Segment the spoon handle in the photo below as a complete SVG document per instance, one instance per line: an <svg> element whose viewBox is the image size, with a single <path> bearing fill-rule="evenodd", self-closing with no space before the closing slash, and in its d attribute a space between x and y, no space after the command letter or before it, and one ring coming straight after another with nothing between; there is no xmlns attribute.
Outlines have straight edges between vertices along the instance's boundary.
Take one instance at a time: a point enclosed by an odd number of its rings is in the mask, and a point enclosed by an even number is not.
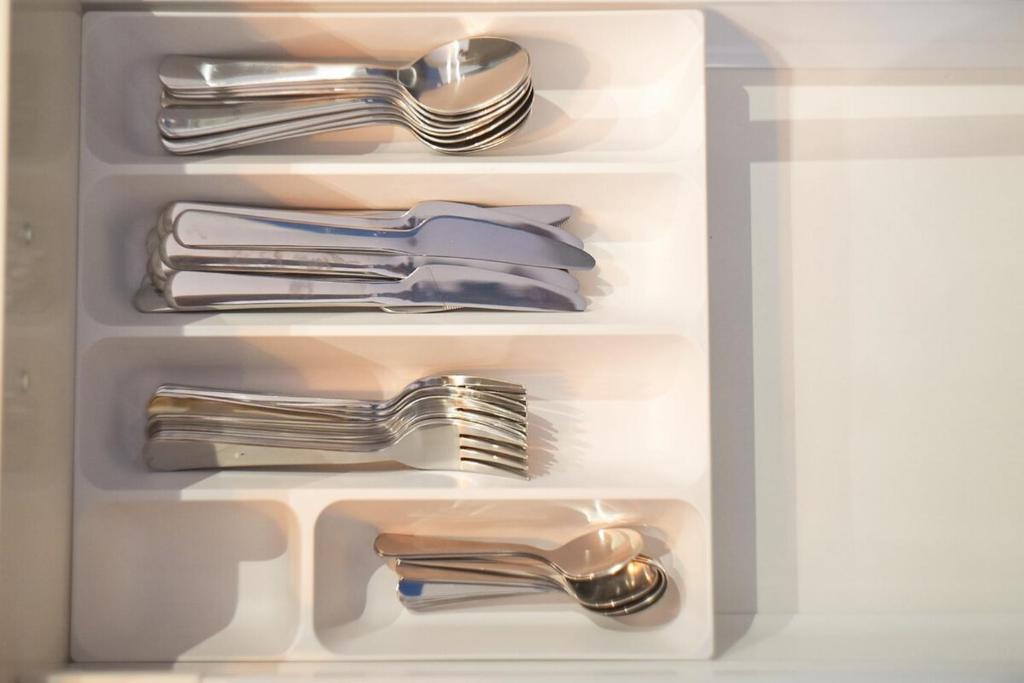
<svg viewBox="0 0 1024 683"><path fill-rule="evenodd" d="M389 104L386 98L369 96L355 99L324 100L315 102L281 103L252 102L227 106L217 104L209 106L174 106L162 108L158 120L158 125L162 134L172 138L188 138L308 118L313 116L334 115L364 111Z"/></svg>
<svg viewBox="0 0 1024 683"><path fill-rule="evenodd" d="M454 583L458 584L515 586L552 590L564 590L551 571L545 572L543 568L517 564L509 561L440 561L435 563L397 560L394 569L400 578L432 583Z"/></svg>
<svg viewBox="0 0 1024 683"><path fill-rule="evenodd" d="M178 55L170 55L162 61L159 68L159 77L162 85L173 93L202 93L206 91L286 88L307 85L322 86L351 80L377 80L395 84L398 78L398 69L382 66L342 60L320 61L260 60L223 59Z"/></svg>
<svg viewBox="0 0 1024 683"><path fill-rule="evenodd" d="M400 557L407 560L415 558L428 559L456 558L470 556L501 556L506 555L535 557L547 561L541 549L521 544L486 542L459 539L402 534L385 533L377 536L374 545L376 553L383 557Z"/></svg>
<svg viewBox="0 0 1024 683"><path fill-rule="evenodd" d="M297 121L283 121L267 125L223 132L191 138L171 138L161 136L161 143L167 151L180 155L199 154L312 135L324 132L338 132L363 127L385 125L410 125L400 116L396 115L391 107L375 107L370 109L364 108L359 113L347 112L323 115Z"/></svg>
<svg viewBox="0 0 1024 683"><path fill-rule="evenodd" d="M482 584L470 585L459 583L427 583L404 578L399 581L398 588L399 601L407 608L414 610L426 610L453 607L484 600L544 595L553 591L544 587L486 585Z"/></svg>

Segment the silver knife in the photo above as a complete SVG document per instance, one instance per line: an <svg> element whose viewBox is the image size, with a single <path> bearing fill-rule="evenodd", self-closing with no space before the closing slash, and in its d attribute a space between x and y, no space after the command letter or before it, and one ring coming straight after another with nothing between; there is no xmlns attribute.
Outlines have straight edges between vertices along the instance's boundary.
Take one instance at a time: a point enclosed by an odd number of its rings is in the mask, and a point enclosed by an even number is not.
<svg viewBox="0 0 1024 683"><path fill-rule="evenodd" d="M143 283L137 291L133 299L133 303L136 309L143 313L177 313L177 309L171 307L167 302L162 292L150 284ZM381 307L382 312L401 314L433 313L459 310L454 306L404 306L402 307Z"/></svg>
<svg viewBox="0 0 1024 683"><path fill-rule="evenodd" d="M150 273L155 285L161 287L171 270L201 270L223 272L274 274L318 275L322 277L373 278L397 279L410 275L416 268L426 265L456 265L482 268L532 278L571 291L578 291L579 283L573 275L564 270L517 265L492 261L399 255L383 253L306 251L263 249L214 249L184 247L173 234L165 236L151 261Z"/></svg>
<svg viewBox="0 0 1024 683"><path fill-rule="evenodd" d="M320 223L346 227L348 218L379 220L401 225L406 224L410 213L422 215L419 207L435 202L421 202L409 210L326 210L274 208L201 202L178 201L168 205L161 214L158 226L161 236L168 234L172 231L174 222L181 213L188 210L206 210L215 212L264 218L291 220L299 222ZM510 221L509 217L520 219L533 224L559 226L573 217L574 207L566 204L483 206L462 202L444 201L447 215L469 217L468 211L483 210L496 214L485 220L499 224L518 225L518 221ZM566 232L568 236L578 240L573 234Z"/></svg>
<svg viewBox="0 0 1024 683"><path fill-rule="evenodd" d="M382 282L332 280L319 278L252 275L190 271L175 272L168 279L163 293L169 306L181 311L198 310L310 309L363 307L450 306L496 310L537 311L579 311L585 309L586 301L579 293L561 289L539 281L511 274L460 266L423 266L402 280Z"/></svg>
<svg viewBox="0 0 1024 683"><path fill-rule="evenodd" d="M473 259L570 270L590 270L596 265L593 257L581 249L557 240L515 228L450 216L435 217L410 230L356 230L294 222L190 210L182 213L175 222L174 233L179 243L193 248L275 248L295 250L352 251L379 251L412 255Z"/></svg>
<svg viewBox="0 0 1024 683"><path fill-rule="evenodd" d="M521 229L583 248L582 240L563 228L510 213L505 208L524 208L528 213L536 209L543 215L548 207L503 207L496 209L457 202L439 201L424 201L403 212L380 212L369 214L277 209L259 209L226 205L180 202L169 205L162 214L158 227L162 235L169 234L173 229L174 221L185 211L193 210L246 216L259 219L282 220L292 222L343 228L372 230L381 229L407 230L415 228L427 220L440 216L449 216L477 220ZM553 218L559 218L567 212L571 215L573 208L565 205L554 205L555 211L547 211Z"/></svg>

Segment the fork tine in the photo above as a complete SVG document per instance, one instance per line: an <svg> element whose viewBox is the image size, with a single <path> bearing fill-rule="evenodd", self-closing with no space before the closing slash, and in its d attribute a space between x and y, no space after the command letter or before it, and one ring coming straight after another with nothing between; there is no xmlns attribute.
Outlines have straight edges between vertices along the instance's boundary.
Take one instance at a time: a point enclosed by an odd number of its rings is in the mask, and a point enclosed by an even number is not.
<svg viewBox="0 0 1024 683"><path fill-rule="evenodd" d="M460 436L460 449L464 451L499 455L507 458L525 461L528 458L526 448L510 447L504 444L500 444L489 442L469 437Z"/></svg>
<svg viewBox="0 0 1024 683"><path fill-rule="evenodd" d="M476 423L469 423L462 421L454 421L461 437L471 439L485 443L505 446L515 449L525 449L527 445L525 434L515 432L510 435L504 430L495 430Z"/></svg>
<svg viewBox="0 0 1024 683"><path fill-rule="evenodd" d="M490 463L498 464L510 467L519 468L524 470L528 469L528 459L525 455L521 456L511 456L504 454L491 451L486 451L475 449L459 448L460 458Z"/></svg>
<svg viewBox="0 0 1024 683"><path fill-rule="evenodd" d="M460 471L471 472L480 474L513 476L525 479L529 479L528 471L525 468L490 462L468 457L460 457Z"/></svg>

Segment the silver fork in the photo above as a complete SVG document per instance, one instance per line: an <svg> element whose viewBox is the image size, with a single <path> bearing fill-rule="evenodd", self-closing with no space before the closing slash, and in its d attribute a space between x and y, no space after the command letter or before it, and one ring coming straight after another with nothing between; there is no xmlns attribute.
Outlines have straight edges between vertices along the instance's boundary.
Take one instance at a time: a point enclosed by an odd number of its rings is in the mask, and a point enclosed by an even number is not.
<svg viewBox="0 0 1024 683"><path fill-rule="evenodd" d="M449 424L419 428L387 448L362 452L283 447L263 444L242 444L211 440L196 440L158 435L147 440L143 456L150 468L163 471L196 469L341 467L363 464L380 464L396 462L415 469L457 471L514 476L528 478L528 461L525 450L517 457L507 449L498 448L487 441L464 435L459 426Z"/></svg>
<svg viewBox="0 0 1024 683"><path fill-rule="evenodd" d="M351 419L385 417L394 415L410 404L430 398L466 402L466 410L480 410L510 419L524 418L526 414L525 397L463 386L447 386L439 384L407 388L388 401L363 401L343 399L304 399L300 397L286 397L164 385L155 390L149 404L150 413L193 412L197 407L218 412L243 411L248 414L260 414L277 410L330 419Z"/></svg>

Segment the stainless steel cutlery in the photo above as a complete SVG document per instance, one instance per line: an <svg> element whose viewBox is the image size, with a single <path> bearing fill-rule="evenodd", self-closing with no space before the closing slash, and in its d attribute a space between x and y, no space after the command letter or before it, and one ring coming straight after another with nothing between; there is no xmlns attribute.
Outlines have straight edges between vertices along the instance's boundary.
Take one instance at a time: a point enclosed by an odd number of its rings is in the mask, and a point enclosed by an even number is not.
<svg viewBox="0 0 1024 683"><path fill-rule="evenodd" d="M369 308L391 312L428 312L467 309L506 311L581 311L587 306L574 273L596 267L582 240L563 226L574 210L566 205L486 207L451 201L423 201L404 211L336 211L255 207L179 201L164 209L147 238L146 280L135 301L142 311L212 311ZM160 64L161 106L157 123L164 148L175 154L198 154L365 126L398 125L436 152L455 154L486 150L509 139L530 117L534 96L529 54L514 41L493 36L447 42L405 65L328 61L286 61L169 56ZM144 460L152 470L348 468L375 465L528 477L526 390L520 385L473 376L437 375L415 381L387 400L311 397L174 385L159 386L148 403ZM670 582L664 567L644 552L644 537L633 528L607 527L590 530L556 548L517 543L381 533L373 548L397 572L399 601L410 610L434 610L498 599L564 595L589 612L617 618L646 610L663 598Z"/></svg>
<svg viewBox="0 0 1024 683"><path fill-rule="evenodd" d="M534 596L556 592L564 593L588 610L608 616L626 616L649 608L665 594L669 580L665 571L658 562L643 554L643 538L637 531L627 528L601 528L584 534L557 548L544 549L518 544L383 533L376 538L374 548L378 555L387 558L400 579L398 586L399 599L408 609L425 610L471 605L484 600Z"/></svg>
<svg viewBox="0 0 1024 683"><path fill-rule="evenodd" d="M579 248L583 247L583 241L567 230L557 228L573 217L573 206L559 204L486 207L461 202L443 201L423 201L404 211L359 210L325 211L257 207L197 202L173 202L163 211L157 225L160 236L172 233L175 221L186 211L208 211L260 219L288 221L332 227L371 230L398 230L417 228L430 218L452 216L526 230L541 235L548 236Z"/></svg>
<svg viewBox="0 0 1024 683"><path fill-rule="evenodd" d="M342 60L312 62L213 58L175 55L165 58L158 69L163 91L158 125L164 147L175 154L198 154L323 132L386 124L405 127L427 146L439 152L454 154L485 150L506 141L528 118L534 98L528 53L516 42L497 37L474 37L444 43L409 65L367 64Z"/></svg>
<svg viewBox="0 0 1024 683"><path fill-rule="evenodd" d="M362 307L395 309L442 306L514 311L581 311L586 303L581 295L528 277L462 266L421 266L399 281L345 281L307 277L289 277L189 271L173 273L168 277L164 290L165 299L178 311L273 309L314 309L335 307L356 308Z"/></svg>
<svg viewBox="0 0 1024 683"><path fill-rule="evenodd" d="M637 555L625 568L614 574L581 581L568 579L558 574L530 567L525 573L517 567L500 566L494 569L487 565L427 564L397 562L395 568L400 577L398 588L399 599L408 609L425 610L462 606L488 599L561 592L566 594L586 609L606 616L619 617L637 613L651 606L663 597L668 587L668 577L656 561L644 555Z"/></svg>
<svg viewBox="0 0 1024 683"><path fill-rule="evenodd" d="M174 272L191 270L262 274L319 275L323 277L347 277L359 279L400 279L412 274L418 267L433 265L461 265L494 270L539 280L570 291L578 291L579 284L572 274L560 269L527 266L490 261L430 256L365 252L309 251L277 249L218 249L185 247L172 234L163 237L150 253L149 275L162 291L168 277Z"/></svg>
<svg viewBox="0 0 1024 683"><path fill-rule="evenodd" d="M455 539L444 539L404 534L380 534L375 541L374 548L378 555L411 561L432 559L441 560L508 558L522 558L545 564L551 569L571 579L585 580L614 573L626 566L643 549L643 538L636 530L625 528L602 528L583 534L554 549L543 549L523 544L487 542Z"/></svg>
<svg viewBox="0 0 1024 683"><path fill-rule="evenodd" d="M425 378L407 386L396 397L383 401L302 397L168 385L158 388L149 401L144 460L154 470L172 470L265 467L278 468L341 467L371 463L397 463L416 469L450 470L528 476L526 398L524 389L519 385L467 376L445 375Z"/></svg>
<svg viewBox="0 0 1024 683"><path fill-rule="evenodd" d="M175 222L174 235L182 245L197 248L270 248L318 251L370 251L422 256L465 258L550 268L584 270L594 267L594 258L578 247L527 230L455 216L435 216L409 229L355 229L293 221L216 213L212 211L185 211Z"/></svg>
<svg viewBox="0 0 1024 683"><path fill-rule="evenodd" d="M420 203L406 211L356 212L275 209L180 201L165 208L148 238L147 279L135 301L143 312L276 309L380 309L392 312L426 312L468 308L513 311L580 311L587 304L571 271L592 269L595 259L582 248L581 241L561 225L573 212L565 205L541 206L485 207L456 202L432 201Z"/></svg>

